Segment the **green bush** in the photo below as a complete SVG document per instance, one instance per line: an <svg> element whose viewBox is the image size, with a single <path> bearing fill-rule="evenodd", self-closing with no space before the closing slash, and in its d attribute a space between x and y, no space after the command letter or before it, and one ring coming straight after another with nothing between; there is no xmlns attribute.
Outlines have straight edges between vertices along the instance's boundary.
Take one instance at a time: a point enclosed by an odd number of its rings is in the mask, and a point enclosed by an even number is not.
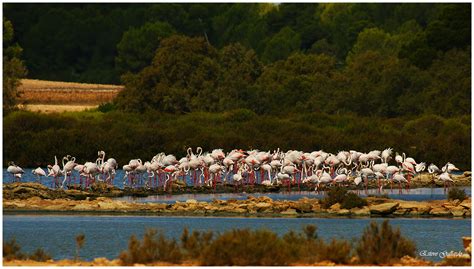
<svg viewBox="0 0 474 269"><path fill-rule="evenodd" d="M341 240L333 239L328 243L321 242L318 249L318 260L323 261L331 261L337 264L348 264L350 260L352 251L352 247L350 243L345 240Z"/></svg>
<svg viewBox="0 0 474 269"><path fill-rule="evenodd" d="M181 236L181 246L186 257L192 259L200 259L203 249L208 246L213 238L213 231L201 232L194 230L190 236L187 228L185 228Z"/></svg>
<svg viewBox="0 0 474 269"><path fill-rule="evenodd" d="M341 187L338 186L330 188L326 193L326 196L323 198L322 203L323 208L328 208L337 203L342 203L344 199L347 194L347 190Z"/></svg>
<svg viewBox="0 0 474 269"><path fill-rule="evenodd" d="M416 249L415 245L412 241L401 236L399 228L393 229L387 220L385 220L380 227L376 222L371 222L369 226L365 229L363 234L357 245L356 250L359 260L363 264L376 264L374 265L389 264L397 261L402 257L406 255L413 257L416 255Z"/></svg>
<svg viewBox="0 0 474 269"><path fill-rule="evenodd" d="M345 196L341 204L341 208L348 209L356 208L356 207L360 208L368 205L367 201L356 194L352 192L348 192Z"/></svg>
<svg viewBox="0 0 474 269"><path fill-rule="evenodd" d="M13 238L7 242L3 242L3 258L7 260L22 259L23 259L27 256L21 252L21 248L19 244L17 243L15 238Z"/></svg>
<svg viewBox="0 0 474 269"><path fill-rule="evenodd" d="M176 264L180 263L182 259L182 255L180 247L174 239L166 239L162 232L158 233L153 229L147 229L141 242L134 236L132 236L129 242L129 246L127 251L123 251L118 257L123 265L132 265L137 263L142 264L147 264L158 261L170 262Z"/></svg>
<svg viewBox="0 0 474 269"><path fill-rule="evenodd" d="M253 231L248 229L242 230L234 230L225 232L212 241L209 246L204 249L201 261L201 265L226 266L259 266L288 265L288 253L283 240L274 233L267 230L257 230Z"/></svg>
<svg viewBox="0 0 474 269"><path fill-rule="evenodd" d="M330 188L327 192L326 195L321 202L323 207L324 208L328 208L337 203L341 204L341 208L349 209L357 207L362 207L367 205L367 201L356 194L351 192L348 192L347 189L338 186Z"/></svg>
<svg viewBox="0 0 474 269"><path fill-rule="evenodd" d="M456 188L458 187L452 187L454 188L450 188L448 192L448 200L456 200L462 201L466 199L467 197L467 196L464 189Z"/></svg>
<svg viewBox="0 0 474 269"><path fill-rule="evenodd" d="M36 261L38 261L42 262L50 260L52 257L46 252L41 248L38 248L34 253L29 256L29 259Z"/></svg>

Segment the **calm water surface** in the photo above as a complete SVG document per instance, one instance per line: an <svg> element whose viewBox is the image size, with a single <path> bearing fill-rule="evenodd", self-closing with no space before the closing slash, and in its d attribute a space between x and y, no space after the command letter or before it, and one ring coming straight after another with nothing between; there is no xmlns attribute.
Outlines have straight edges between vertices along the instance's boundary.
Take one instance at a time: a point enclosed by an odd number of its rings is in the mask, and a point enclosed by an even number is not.
<svg viewBox="0 0 474 269"><path fill-rule="evenodd" d="M363 218L358 219L340 218L237 218L213 217L180 217L134 216L43 215L3 215L3 240L9 240L14 236L24 252L32 252L37 248L42 247L56 259L73 258L75 249L75 236L80 233L84 233L86 237L85 245L81 251L82 258L89 260L98 257L116 258L120 251L127 248L129 238L133 233L141 238L146 228L162 229L168 237L179 238L184 227L203 231L210 230L220 232L234 228L267 228L281 235L291 229L300 230L303 225L313 224L317 226L319 236L326 239L333 238L341 238L350 239L361 236L363 230L372 219L380 223L385 219ZM393 226L400 227L402 234L412 239L416 243L418 250L437 251L463 250L461 236L471 236L471 219L403 219L399 218L389 220ZM432 257L431 260L439 260L439 257Z"/></svg>

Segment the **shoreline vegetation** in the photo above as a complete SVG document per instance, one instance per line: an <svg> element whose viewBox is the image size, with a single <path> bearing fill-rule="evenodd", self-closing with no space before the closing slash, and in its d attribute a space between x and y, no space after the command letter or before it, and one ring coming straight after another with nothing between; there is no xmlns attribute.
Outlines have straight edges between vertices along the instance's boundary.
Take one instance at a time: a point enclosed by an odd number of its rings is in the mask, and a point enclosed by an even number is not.
<svg viewBox="0 0 474 269"><path fill-rule="evenodd" d="M434 115L426 115L414 117L384 118L375 116L367 117L346 114L332 115L321 112L289 113L284 116L270 115L259 115L248 109L237 109L224 112L194 112L181 115L176 115L155 111L148 111L141 114L122 112L114 109L112 103L101 105L96 111L43 114L26 111L16 111L5 116L3 120L4 140L3 146L4 162L13 161L21 167L32 167L45 166L54 162L54 156L74 155L79 163L96 157L97 148L102 148L120 164L125 164L133 158L150 159L161 151L178 156L185 156L187 148L200 146L204 149L221 148L225 151L237 148L282 149L296 149L306 151L321 149L330 152L336 152L342 148L350 148L356 150L383 148L395 144L397 152L409 152L413 158L429 163L442 164L452 161L460 170L471 170L470 146L470 116L447 118ZM95 141L92 143L82 143L86 141Z"/></svg>
<svg viewBox="0 0 474 269"><path fill-rule="evenodd" d="M316 225L305 225L300 232L291 230L281 236L267 229L234 229L219 233L215 233L211 231L190 231L185 227L179 239L169 238L160 230L150 229L146 230L141 240L134 235L130 237L128 248L120 252L117 259L110 260L103 257L96 258L92 261L81 261L79 254L83 244L88 239L83 235L77 235L76 240L77 246L74 260L53 260L50 255L40 248L30 255L23 253L20 246L14 238L3 243L3 265L10 266L39 266L43 265L70 266L214 266L272 266L276 265L307 266L362 265L395 266L470 265L471 247L471 237L463 237L464 251L450 251L441 262L427 261L417 254L417 249L415 243L401 234L399 228L392 228L388 219L380 224L372 222L366 227L360 238L354 238L350 241L343 239L324 240L318 236Z"/></svg>
<svg viewBox="0 0 474 269"><path fill-rule="evenodd" d="M15 183L3 185L3 214L33 213L112 214L154 215L173 216L239 216L292 217L373 217L387 216L392 217L438 217L447 218L456 217L471 218L471 197L455 197L450 200L419 201L408 201L391 199L381 196L370 196L366 198L362 198L341 188L336 188L329 190L323 199L312 199L304 197L296 201L280 200L274 200L265 196L256 198L250 195L244 200L231 199L227 200L221 200L215 199L209 202L200 202L194 199L189 199L184 202L177 201L173 204L159 203L142 203L122 201L79 190L51 190L39 183Z"/></svg>

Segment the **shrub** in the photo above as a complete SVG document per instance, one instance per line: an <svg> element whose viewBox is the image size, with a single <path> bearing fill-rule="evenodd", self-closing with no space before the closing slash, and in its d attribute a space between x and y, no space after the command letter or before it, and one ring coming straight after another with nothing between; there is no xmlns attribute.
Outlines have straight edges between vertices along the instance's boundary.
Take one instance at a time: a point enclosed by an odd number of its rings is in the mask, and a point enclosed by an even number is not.
<svg viewBox="0 0 474 269"><path fill-rule="evenodd" d="M97 109L99 109L97 110L104 113L116 110L116 108L115 104L111 102L106 102L108 103L103 103L99 105Z"/></svg>
<svg viewBox="0 0 474 269"><path fill-rule="evenodd" d="M247 229L240 230L235 229L230 231L225 232L212 241L209 246L204 249L201 261L202 265L232 266L234 265L241 266L245 266L249 265L256 266L285 265L288 263L288 253L283 240L274 233L267 230L258 230L254 231Z"/></svg>
<svg viewBox="0 0 474 269"><path fill-rule="evenodd" d="M352 248L350 243L345 240L341 240L333 239L329 242L331 243L327 243L321 242L318 251L318 261L331 261L337 264L348 264L351 257Z"/></svg>
<svg viewBox="0 0 474 269"><path fill-rule="evenodd" d="M356 207L362 207L367 205L367 201L356 194L348 191L344 188L337 186L330 189L327 193L325 197L322 201L323 208L328 208L337 203L341 203L341 208L350 209Z"/></svg>
<svg viewBox="0 0 474 269"><path fill-rule="evenodd" d="M467 196L464 189L456 188L458 187L452 187L448 192L448 200L456 200L462 201L466 199L467 197Z"/></svg>
<svg viewBox="0 0 474 269"><path fill-rule="evenodd" d="M3 243L3 258L7 260L20 259L26 258L25 257L25 255L21 252L21 248L19 244L17 243L15 238L10 239L12 240Z"/></svg>
<svg viewBox="0 0 474 269"><path fill-rule="evenodd" d="M158 233L153 229L147 229L143 237L142 242L138 241L135 236L132 236L129 242L129 246L127 251L123 251L118 257L123 265L132 265L136 263L145 264L160 261L175 263L180 263L182 259L182 254L178 244L174 239L167 239L162 232Z"/></svg>
<svg viewBox="0 0 474 269"><path fill-rule="evenodd" d="M75 259L78 260L79 258L80 250L83 246L85 242L85 236L84 234L80 234L78 235L77 235L75 239L76 239L76 254Z"/></svg>
<svg viewBox="0 0 474 269"><path fill-rule="evenodd" d="M326 194L325 198L322 200L322 204L324 208L328 208L333 205L337 203L342 203L347 193L347 190L341 187L337 186L329 189Z"/></svg>
<svg viewBox="0 0 474 269"><path fill-rule="evenodd" d="M213 233L210 231L201 233L201 232L194 230L190 236L188 230L189 229L185 228L181 236L181 246L183 250L185 256L191 259L199 259L203 249L209 245L213 237Z"/></svg>
<svg viewBox="0 0 474 269"><path fill-rule="evenodd" d="M360 262L366 264L373 264L377 265L382 264L386 264L397 261L402 257L406 255L414 257L416 250L415 244L411 241L401 236L399 228L393 230L387 219L382 224L380 228L376 222L371 222L369 226L365 229L363 234L357 245L356 250Z"/></svg>
<svg viewBox="0 0 474 269"><path fill-rule="evenodd" d="M360 197L356 194L351 192L348 192L344 198L341 204L341 208L350 209L358 207L360 208L364 206L367 206L368 204L366 200Z"/></svg>
<svg viewBox="0 0 474 269"><path fill-rule="evenodd" d="M50 260L52 257L46 252L41 248L38 248L34 253L29 256L29 259L36 261L38 261L42 262Z"/></svg>

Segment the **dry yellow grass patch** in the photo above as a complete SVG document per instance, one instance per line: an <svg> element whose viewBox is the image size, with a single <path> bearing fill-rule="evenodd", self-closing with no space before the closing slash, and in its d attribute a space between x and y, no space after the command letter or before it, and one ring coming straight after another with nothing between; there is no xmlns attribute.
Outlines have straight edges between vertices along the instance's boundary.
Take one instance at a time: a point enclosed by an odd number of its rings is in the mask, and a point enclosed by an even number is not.
<svg viewBox="0 0 474 269"><path fill-rule="evenodd" d="M123 86L117 85L98 84L78 83L67 82L47 81L27 79L23 79L19 88L21 94L20 101L27 104L56 105L81 105L96 106L102 103L110 102L123 88ZM33 108L35 107L27 106Z"/></svg>
<svg viewBox="0 0 474 269"><path fill-rule="evenodd" d="M22 105L20 106L21 108L29 111L47 113L58 113L62 112L79 111L83 111L87 109L92 109L97 107L97 105L65 105L45 104L30 104L26 105Z"/></svg>

